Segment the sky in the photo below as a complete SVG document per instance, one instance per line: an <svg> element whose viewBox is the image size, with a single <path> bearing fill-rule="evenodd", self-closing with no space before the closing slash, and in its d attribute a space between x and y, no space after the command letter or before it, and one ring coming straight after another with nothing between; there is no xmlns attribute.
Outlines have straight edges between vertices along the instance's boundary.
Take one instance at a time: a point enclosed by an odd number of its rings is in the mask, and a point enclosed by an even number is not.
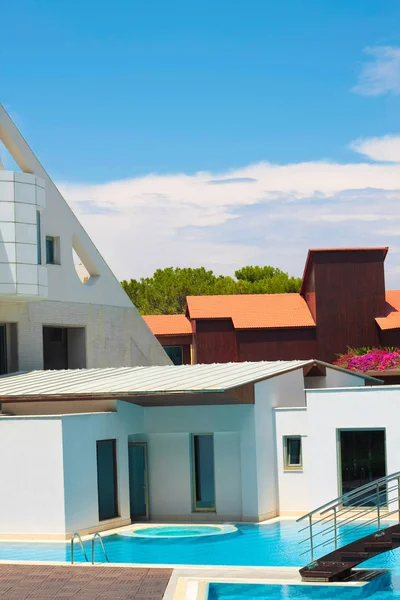
<svg viewBox="0 0 400 600"><path fill-rule="evenodd" d="M400 288L400 0L200 0L149 0L140 3L129 0L1 0L2 26L0 40L0 100L3 104L117 276L126 279L151 276L155 269L170 266L204 266L225 275L246 264L273 265L300 277L309 247L390 246L386 267L387 288ZM0 155L7 169L13 164L0 146Z"/></svg>

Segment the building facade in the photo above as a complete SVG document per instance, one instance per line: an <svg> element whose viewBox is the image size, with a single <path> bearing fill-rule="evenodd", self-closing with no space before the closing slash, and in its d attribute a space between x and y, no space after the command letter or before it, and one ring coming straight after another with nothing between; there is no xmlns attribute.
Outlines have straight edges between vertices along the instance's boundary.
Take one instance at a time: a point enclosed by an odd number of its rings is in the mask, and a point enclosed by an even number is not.
<svg viewBox="0 0 400 600"><path fill-rule="evenodd" d="M0 495L0 539L68 539L75 530L83 534L107 530L143 520L178 522L260 521L281 514L302 513L328 495L337 496L337 469L331 454L337 438L336 427L358 429L363 426L357 413L343 408L342 418L334 408L336 398L371 396L375 408L366 419L374 429L389 426L390 411L379 422L380 388L367 387L380 382L369 377L358 375L314 361L273 362L85 370L73 371L40 371L3 377L0 386L0 452L10 458L2 466L2 482L5 493ZM318 489L325 452L329 472L324 473L324 493ZM394 467L397 449L394 453L386 468ZM392 404L399 394L397 388L390 397ZM325 408L326 424L320 425Z"/></svg>
<svg viewBox="0 0 400 600"><path fill-rule="evenodd" d="M388 248L358 248L352 249L332 249L310 250L305 267L301 291L297 294L275 294L187 297L186 315L156 315L143 317L166 350L183 363L211 363L216 362L307 359L314 357L327 362L333 362L338 354L346 352L348 347L400 346L400 290L385 290L384 263Z"/></svg>
<svg viewBox="0 0 400 600"><path fill-rule="evenodd" d="M0 167L0 374L20 370L168 364L169 360L68 205L4 109L0 106L0 139L22 171L10 171Z"/></svg>

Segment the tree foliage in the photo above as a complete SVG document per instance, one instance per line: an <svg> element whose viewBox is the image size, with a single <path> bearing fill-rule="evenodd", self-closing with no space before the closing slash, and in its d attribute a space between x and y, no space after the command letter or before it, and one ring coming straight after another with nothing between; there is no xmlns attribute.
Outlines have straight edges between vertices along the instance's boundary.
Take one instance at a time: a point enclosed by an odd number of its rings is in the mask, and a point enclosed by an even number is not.
<svg viewBox="0 0 400 600"><path fill-rule="evenodd" d="M184 314L186 303L186 296L193 295L219 295L240 294L283 293L298 292L301 284L301 279L292 277L278 269L273 267L247 266L235 271L235 279L229 276L217 275L203 267L199 268L168 268L156 270L152 277L137 280L123 281L122 286L141 314Z"/></svg>

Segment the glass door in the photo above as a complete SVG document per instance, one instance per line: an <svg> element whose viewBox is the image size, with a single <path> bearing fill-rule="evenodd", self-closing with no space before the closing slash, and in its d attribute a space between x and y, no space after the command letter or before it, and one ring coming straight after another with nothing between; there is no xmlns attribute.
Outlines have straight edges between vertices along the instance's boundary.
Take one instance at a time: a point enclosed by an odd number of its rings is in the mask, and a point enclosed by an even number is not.
<svg viewBox="0 0 400 600"><path fill-rule="evenodd" d="M193 483L193 507L195 511L205 511L214 512L216 507L215 500L214 456L214 439L212 434L201 434L192 436L192 461Z"/></svg>
<svg viewBox="0 0 400 600"><path fill-rule="evenodd" d="M149 518L148 505L148 488L147 465L147 444L144 442L138 442L136 443L129 443L128 447L129 461L129 476L130 498L130 512L132 521L137 519L146 520Z"/></svg>
<svg viewBox="0 0 400 600"><path fill-rule="evenodd" d="M342 495L354 490L359 487L385 476L386 472L385 430L345 430L339 432L340 454L340 470L342 489ZM353 505L366 506L375 506L378 502L378 498L365 497L364 502L362 495L353 501ZM379 505L386 505L386 485L383 485L381 490L379 490Z"/></svg>

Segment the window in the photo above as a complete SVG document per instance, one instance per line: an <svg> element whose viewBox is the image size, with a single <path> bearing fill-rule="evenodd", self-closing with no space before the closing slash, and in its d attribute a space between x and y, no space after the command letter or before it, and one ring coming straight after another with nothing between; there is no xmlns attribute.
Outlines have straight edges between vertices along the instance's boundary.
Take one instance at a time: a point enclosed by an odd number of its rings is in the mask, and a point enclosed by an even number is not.
<svg viewBox="0 0 400 600"><path fill-rule="evenodd" d="M175 366L176 365L182 365L183 363L183 350L182 346L167 346L163 348Z"/></svg>
<svg viewBox="0 0 400 600"><path fill-rule="evenodd" d="M42 263L41 248L41 219L40 212L36 210L36 215L37 235L37 263L40 264Z"/></svg>
<svg viewBox="0 0 400 600"><path fill-rule="evenodd" d="M116 439L110 439L108 440L101 440L96 442L97 450L97 468L98 490L98 500L99 520L105 520L117 517L118 515L117 475L116 454Z"/></svg>
<svg viewBox="0 0 400 600"><path fill-rule="evenodd" d="M290 437L284 437L284 470L302 470L302 459L301 436L292 436Z"/></svg>
<svg viewBox="0 0 400 600"><path fill-rule="evenodd" d="M214 459L213 434L200 434L192 436L192 461L193 483L193 509L196 511L202 511L215 512L215 491L214 468Z"/></svg>
<svg viewBox="0 0 400 600"><path fill-rule="evenodd" d="M46 236L46 264L60 264L59 247L59 238L51 236Z"/></svg>

